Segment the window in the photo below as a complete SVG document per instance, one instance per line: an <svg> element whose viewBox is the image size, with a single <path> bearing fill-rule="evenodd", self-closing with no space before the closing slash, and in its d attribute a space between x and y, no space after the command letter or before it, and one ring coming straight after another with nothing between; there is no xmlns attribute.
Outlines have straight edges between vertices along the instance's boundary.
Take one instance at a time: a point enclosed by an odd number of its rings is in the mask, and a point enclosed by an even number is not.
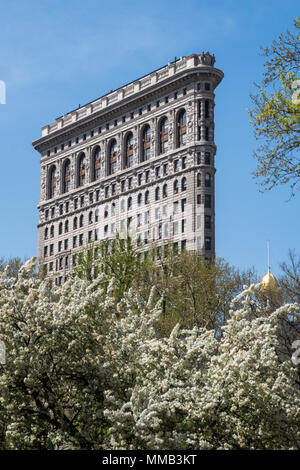
<svg viewBox="0 0 300 470"><path fill-rule="evenodd" d="M53 255L54 253L54 244L50 244L50 255Z"/></svg>
<svg viewBox="0 0 300 470"><path fill-rule="evenodd" d="M185 233L186 229L186 219L182 219L181 224L181 232L184 233Z"/></svg>
<svg viewBox="0 0 300 470"><path fill-rule="evenodd" d="M50 237L53 238L54 236L54 225L52 225L50 229Z"/></svg>
<svg viewBox="0 0 300 470"><path fill-rule="evenodd" d="M69 229L69 222L67 219L65 222L65 233L68 233Z"/></svg>
<svg viewBox="0 0 300 470"><path fill-rule="evenodd" d="M77 197L74 201L74 209L76 210L78 207L78 201Z"/></svg>
<svg viewBox="0 0 300 470"><path fill-rule="evenodd" d="M147 184L150 180L150 170L147 170L145 174L145 181Z"/></svg>
<svg viewBox="0 0 300 470"><path fill-rule="evenodd" d="M62 203L59 207L59 211L60 215L63 215L63 205Z"/></svg>
<svg viewBox="0 0 300 470"><path fill-rule="evenodd" d="M201 172L197 173L197 187L200 187L201 185L201 173L199 173Z"/></svg>
<svg viewBox="0 0 300 470"><path fill-rule="evenodd" d="M115 203L113 202L111 206L111 216L115 216L116 215L115 212Z"/></svg>
<svg viewBox="0 0 300 470"><path fill-rule="evenodd" d="M155 210L155 220L159 220L160 218L160 207L156 207Z"/></svg>
<svg viewBox="0 0 300 470"><path fill-rule="evenodd" d="M80 201L81 207L85 206L84 205L85 200L84 196L85 195L81 196Z"/></svg>
<svg viewBox="0 0 300 470"><path fill-rule="evenodd" d="M125 141L125 147L124 164L124 168L129 168L133 166L133 146L134 144L133 135L131 131L130 133L128 133L126 138Z"/></svg>
<svg viewBox="0 0 300 470"><path fill-rule="evenodd" d="M59 253L62 249L62 241L59 241L58 244L58 251Z"/></svg>
<svg viewBox="0 0 300 470"><path fill-rule="evenodd" d="M211 229L211 216L207 215L205 215L205 229Z"/></svg>
<svg viewBox="0 0 300 470"><path fill-rule="evenodd" d="M175 180L173 186L174 194L177 194L178 193L179 185L178 180Z"/></svg>
<svg viewBox="0 0 300 470"><path fill-rule="evenodd" d="M78 186L82 186L85 185L86 181L86 158L84 153L80 155L78 162Z"/></svg>
<svg viewBox="0 0 300 470"><path fill-rule="evenodd" d="M205 91L210 91L210 83L205 83L204 87L205 89Z"/></svg>
<svg viewBox="0 0 300 470"><path fill-rule="evenodd" d="M204 110L205 118L209 118L209 100L205 100L204 106Z"/></svg>
<svg viewBox="0 0 300 470"><path fill-rule="evenodd" d="M63 192L65 193L70 191L71 187L71 164L69 159L68 159L64 162L63 171Z"/></svg>
<svg viewBox="0 0 300 470"><path fill-rule="evenodd" d="M182 199L181 202L181 211L184 212L185 212L186 200L187 199Z"/></svg>
<svg viewBox="0 0 300 470"><path fill-rule="evenodd" d="M197 165L200 165L201 163L201 152L198 152L197 155Z"/></svg>
<svg viewBox="0 0 300 470"><path fill-rule="evenodd" d="M101 177L101 163L102 159L100 147L98 145L94 151L93 158L93 181L99 180Z"/></svg>
<svg viewBox="0 0 300 470"><path fill-rule="evenodd" d="M205 176L205 187L211 187L211 175L208 173L206 173Z"/></svg>
<svg viewBox="0 0 300 470"><path fill-rule="evenodd" d="M55 207L52 207L51 210L51 217L53 218L55 215Z"/></svg>
<svg viewBox="0 0 300 470"><path fill-rule="evenodd" d="M168 175L168 163L167 163L163 165L163 171L164 175Z"/></svg>
<svg viewBox="0 0 300 470"><path fill-rule="evenodd" d="M139 193L137 198L137 202L138 206L141 206L142 202L142 195L143 194Z"/></svg>
<svg viewBox="0 0 300 470"><path fill-rule="evenodd" d="M116 193L116 185L114 182L111 187L111 191L112 195L115 195Z"/></svg>
<svg viewBox="0 0 300 470"><path fill-rule="evenodd" d="M56 196L57 178L57 174L55 165L50 168L49 175L49 198L52 198Z"/></svg>
<svg viewBox="0 0 300 470"><path fill-rule="evenodd" d="M121 183L121 192L124 192L125 190L125 182L126 184L125 180L122 180Z"/></svg>
<svg viewBox="0 0 300 470"><path fill-rule="evenodd" d="M181 191L185 191L187 188L186 177L183 177L181 181Z"/></svg>
<svg viewBox="0 0 300 470"><path fill-rule="evenodd" d="M91 210L89 213L88 221L89 219L89 224L93 223L93 213Z"/></svg>
<svg viewBox="0 0 300 470"><path fill-rule="evenodd" d="M211 249L211 237L205 237L205 249L206 251L210 251Z"/></svg>
<svg viewBox="0 0 300 470"><path fill-rule="evenodd" d="M125 199L123 199L122 198L120 207L121 213L123 213L125 212Z"/></svg>
<svg viewBox="0 0 300 470"><path fill-rule="evenodd" d="M89 231L88 234L88 242L91 242L92 240L93 235L93 231Z"/></svg>
<svg viewBox="0 0 300 470"><path fill-rule="evenodd" d="M142 214L137 214L137 227L140 227L142 223Z"/></svg>
<svg viewBox="0 0 300 470"><path fill-rule="evenodd" d="M205 164L210 165L210 152L205 152Z"/></svg>
<svg viewBox="0 0 300 470"><path fill-rule="evenodd" d="M77 229L78 225L77 221L78 221L77 217L76 216L73 220L73 229Z"/></svg>
<svg viewBox="0 0 300 470"><path fill-rule="evenodd" d="M109 207L107 204L104 209L104 218L107 218L109 215Z"/></svg>
<svg viewBox="0 0 300 470"><path fill-rule="evenodd" d="M181 249L182 251L186 249L186 240L182 240L181 243Z"/></svg>
<svg viewBox="0 0 300 470"><path fill-rule="evenodd" d="M79 245L82 246L83 244L83 234L80 234L79 237Z"/></svg>
<svg viewBox="0 0 300 470"><path fill-rule="evenodd" d="M59 224L59 230L58 231L59 235L61 235L63 231L63 225L61 221Z"/></svg>
<svg viewBox="0 0 300 470"><path fill-rule="evenodd" d="M64 249L67 250L68 248L68 239L64 240Z"/></svg>
<svg viewBox="0 0 300 470"><path fill-rule="evenodd" d="M157 187L155 191L155 199L157 202L160 198L160 187Z"/></svg>
<svg viewBox="0 0 300 470"><path fill-rule="evenodd" d="M117 143L115 139L113 139L110 143L108 149L108 175L110 175L116 173L117 169Z"/></svg>
<svg viewBox="0 0 300 470"><path fill-rule="evenodd" d="M65 212L68 213L69 211L69 202L68 200L65 204Z"/></svg>
<svg viewBox="0 0 300 470"><path fill-rule="evenodd" d="M178 214L179 210L179 202L177 201L176 200L173 204L173 212L174 214Z"/></svg>
<svg viewBox="0 0 300 470"><path fill-rule="evenodd" d="M143 181L143 175L141 172L138 176L138 185L142 185Z"/></svg>
<svg viewBox="0 0 300 470"><path fill-rule="evenodd" d="M211 195L207 194L205 194L205 198L204 205L205 208L211 208Z"/></svg>
<svg viewBox="0 0 300 470"><path fill-rule="evenodd" d="M173 224L173 235L177 235L178 233L178 221L175 221Z"/></svg>
<svg viewBox="0 0 300 470"><path fill-rule="evenodd" d="M132 187L133 178L131 177L129 177L128 180L128 189L131 189Z"/></svg>
<svg viewBox="0 0 300 470"><path fill-rule="evenodd" d="M73 247L76 247L77 245L77 236L73 236Z"/></svg>
<svg viewBox="0 0 300 470"><path fill-rule="evenodd" d="M159 129L159 154L168 152L168 121L167 117L164 117L161 121Z"/></svg>
<svg viewBox="0 0 300 470"><path fill-rule="evenodd" d="M164 184L163 189L163 198L169 197L168 196L168 185L166 184Z"/></svg>
<svg viewBox="0 0 300 470"><path fill-rule="evenodd" d="M201 196L199 193L197 196L197 205L200 205L201 203Z"/></svg>
<svg viewBox="0 0 300 470"><path fill-rule="evenodd" d="M185 156L183 157L182 158L182 169L185 169L187 166L187 157Z"/></svg>
<svg viewBox="0 0 300 470"><path fill-rule="evenodd" d="M144 215L144 220L145 224L146 224L150 222L150 211L146 211Z"/></svg>
<svg viewBox="0 0 300 470"><path fill-rule="evenodd" d="M143 128L142 135L142 149L141 154L142 156L141 161L145 161L150 159L150 155L151 135L150 127L151 126L147 125Z"/></svg>
<svg viewBox="0 0 300 470"><path fill-rule="evenodd" d="M99 220L99 209L96 209L95 214L95 222L98 222Z"/></svg>
<svg viewBox="0 0 300 470"><path fill-rule="evenodd" d="M149 202L149 193L148 189L145 193L145 204L148 204Z"/></svg>
<svg viewBox="0 0 300 470"><path fill-rule="evenodd" d="M49 212L48 208L45 212L45 219L47 220L49 216Z"/></svg>
<svg viewBox="0 0 300 470"><path fill-rule="evenodd" d="M44 233L44 240L47 240L48 238L48 229L46 226Z"/></svg>
<svg viewBox="0 0 300 470"><path fill-rule="evenodd" d="M81 215L80 217L80 221L79 226L82 227L83 227L84 223L84 215Z"/></svg>
<svg viewBox="0 0 300 470"><path fill-rule="evenodd" d="M127 206L128 210L131 210L132 208L132 197L129 197L127 202Z"/></svg>
<svg viewBox="0 0 300 470"><path fill-rule="evenodd" d="M205 128L205 140L208 141L209 139L209 128L207 125Z"/></svg>
<svg viewBox="0 0 300 470"><path fill-rule="evenodd" d="M156 178L159 178L161 175L161 170L160 166L155 168Z"/></svg>
<svg viewBox="0 0 300 470"><path fill-rule="evenodd" d="M186 135L187 130L186 123L186 112L187 111L183 110L179 112L177 119L177 147L179 147L186 144Z"/></svg>

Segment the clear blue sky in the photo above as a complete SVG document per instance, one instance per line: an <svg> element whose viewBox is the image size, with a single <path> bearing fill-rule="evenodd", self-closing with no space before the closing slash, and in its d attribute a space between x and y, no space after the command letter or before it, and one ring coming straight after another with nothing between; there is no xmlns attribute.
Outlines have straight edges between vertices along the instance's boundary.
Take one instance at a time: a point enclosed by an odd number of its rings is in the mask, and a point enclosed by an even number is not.
<svg viewBox="0 0 300 470"><path fill-rule="evenodd" d="M0 257L14 256L27 257L36 255L39 190L39 154L31 147L31 142L40 136L42 126L51 122L57 117L167 63L177 57L208 50L216 55L216 66L224 70L225 78L216 91L216 141L218 148L216 163L216 253L241 269L255 266L261 275L266 269L266 240L271 239L271 265L275 274L279 269L279 263L285 259L289 248L300 252L299 242L300 222L299 212L300 194L290 201L288 188L280 188L261 195L250 173L256 167L252 152L256 144L253 137L247 112L253 82L261 79L263 59L259 54L259 45L269 45L273 39L292 25L293 18L299 15L299 1L258 0L252 1L222 0L171 0L117 0L113 1L93 0L0 0L0 79L7 83L7 105L0 105L0 147L1 169L0 202Z"/></svg>

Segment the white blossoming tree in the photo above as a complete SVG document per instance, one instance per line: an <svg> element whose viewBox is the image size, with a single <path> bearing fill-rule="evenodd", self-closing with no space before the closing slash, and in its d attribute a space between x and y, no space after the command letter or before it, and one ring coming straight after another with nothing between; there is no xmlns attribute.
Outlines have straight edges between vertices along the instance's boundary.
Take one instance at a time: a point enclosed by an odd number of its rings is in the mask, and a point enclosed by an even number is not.
<svg viewBox="0 0 300 470"><path fill-rule="evenodd" d="M282 321L298 312L298 304L286 305L266 314L266 310L255 297L260 285L253 285L243 291L234 301L229 319L216 338L215 330L196 327L188 330L176 326L169 337L162 337L157 327L162 314L160 304L154 304L154 291L146 304L134 290L127 291L117 306L110 293L114 291L113 280L105 292L98 286L103 285L101 277L91 281L75 278L60 288L51 287L49 283L34 277L34 259L23 266L16 280L0 273L0 339L6 344L6 364L1 366L0 383L0 430L2 437L2 448L21 449L300 449L300 405L299 372L289 355L279 354L282 346L278 330Z"/></svg>

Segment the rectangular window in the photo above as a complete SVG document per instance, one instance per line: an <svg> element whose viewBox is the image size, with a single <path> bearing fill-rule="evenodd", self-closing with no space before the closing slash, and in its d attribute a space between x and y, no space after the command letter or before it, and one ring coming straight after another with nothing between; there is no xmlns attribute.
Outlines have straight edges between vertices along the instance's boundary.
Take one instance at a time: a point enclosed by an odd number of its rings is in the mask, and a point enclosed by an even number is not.
<svg viewBox="0 0 300 470"><path fill-rule="evenodd" d="M159 220L160 218L160 207L156 207L158 208L155 208L155 220Z"/></svg>
<svg viewBox="0 0 300 470"><path fill-rule="evenodd" d="M174 163L174 170L175 172L179 170L179 160L175 160Z"/></svg>
<svg viewBox="0 0 300 470"><path fill-rule="evenodd" d="M88 241L91 242L92 241L93 233L94 232L90 231L88 233Z"/></svg>
<svg viewBox="0 0 300 470"><path fill-rule="evenodd" d="M186 249L186 240L182 240L181 243L181 249L182 251Z"/></svg>
<svg viewBox="0 0 300 470"><path fill-rule="evenodd" d="M184 233L185 233L186 227L186 219L182 219L181 224L181 232Z"/></svg>
<svg viewBox="0 0 300 470"><path fill-rule="evenodd" d="M85 206L84 205L84 201L85 203L84 198L84 196L81 196L80 201L81 207Z"/></svg>
<svg viewBox="0 0 300 470"><path fill-rule="evenodd" d="M97 190L96 193L96 201L98 202L100 199L100 190Z"/></svg>
<svg viewBox="0 0 300 470"><path fill-rule="evenodd" d="M53 255L54 253L54 244L51 244L50 247L50 255Z"/></svg>
<svg viewBox="0 0 300 470"><path fill-rule="evenodd" d="M211 208L211 195L207 194L205 194L205 198L204 207L207 208Z"/></svg>
<svg viewBox="0 0 300 470"><path fill-rule="evenodd" d="M197 164L200 165L201 163L201 152L198 152L197 155Z"/></svg>
<svg viewBox="0 0 300 470"><path fill-rule="evenodd" d="M48 255L48 246L44 246L44 257L47 257Z"/></svg>
<svg viewBox="0 0 300 470"><path fill-rule="evenodd" d="M179 212L179 202L177 201L176 200L173 204L173 212L174 214L178 214Z"/></svg>
<svg viewBox="0 0 300 470"><path fill-rule="evenodd" d="M182 169L185 169L187 165L187 158L186 157L182 157Z"/></svg>
<svg viewBox="0 0 300 470"><path fill-rule="evenodd" d="M79 245L82 246L83 244L83 234L80 234L79 237Z"/></svg>
<svg viewBox="0 0 300 470"><path fill-rule="evenodd" d="M205 163L206 165L210 165L210 152L205 152Z"/></svg>
<svg viewBox="0 0 300 470"><path fill-rule="evenodd" d="M173 224L173 235L177 235L178 233L178 221L175 221Z"/></svg>
<svg viewBox="0 0 300 470"><path fill-rule="evenodd" d="M150 221L150 211L146 211L144 216L145 224L149 223Z"/></svg>
<svg viewBox="0 0 300 470"><path fill-rule="evenodd" d="M150 170L147 170L145 174L145 180L147 184L150 180Z"/></svg>
<svg viewBox="0 0 300 470"><path fill-rule="evenodd" d="M181 202L181 211L184 212L185 212L186 203L186 199L182 199Z"/></svg>
<svg viewBox="0 0 300 470"><path fill-rule="evenodd" d="M142 223L142 214L137 214L137 227L140 227Z"/></svg>
<svg viewBox="0 0 300 470"><path fill-rule="evenodd" d="M197 215L197 229L200 229L201 223L201 216L199 215Z"/></svg>
<svg viewBox="0 0 300 470"><path fill-rule="evenodd" d="M168 175L168 164L166 164L168 163L164 164L163 169L164 175Z"/></svg>
<svg viewBox="0 0 300 470"><path fill-rule="evenodd" d="M197 205L200 205L201 203L201 196L199 193L197 196Z"/></svg>
<svg viewBox="0 0 300 470"><path fill-rule="evenodd" d="M207 215L205 215L205 229L211 229L211 216Z"/></svg>
<svg viewBox="0 0 300 470"><path fill-rule="evenodd" d="M164 141L163 144L163 153L167 153L168 151L168 141Z"/></svg>
<svg viewBox="0 0 300 470"><path fill-rule="evenodd" d="M205 249L206 251L210 251L211 249L211 237L205 237Z"/></svg>
<svg viewBox="0 0 300 470"><path fill-rule="evenodd" d="M164 205L163 208L163 216L166 217L168 216L168 205Z"/></svg>
<svg viewBox="0 0 300 470"><path fill-rule="evenodd" d="M73 248L77 246L77 236L74 236L73 239Z"/></svg>
<svg viewBox="0 0 300 470"><path fill-rule="evenodd" d="M116 183L112 184L112 195L115 195L116 193L116 184L114 184Z"/></svg>
<svg viewBox="0 0 300 470"><path fill-rule="evenodd" d="M161 175L161 168L160 167L156 167L155 172L156 172L156 176L158 179Z"/></svg>
<svg viewBox="0 0 300 470"><path fill-rule="evenodd" d="M62 241L59 241L58 244L58 251L59 253L62 249Z"/></svg>
<svg viewBox="0 0 300 470"><path fill-rule="evenodd" d="M67 250L68 248L68 239L64 240L64 249Z"/></svg>

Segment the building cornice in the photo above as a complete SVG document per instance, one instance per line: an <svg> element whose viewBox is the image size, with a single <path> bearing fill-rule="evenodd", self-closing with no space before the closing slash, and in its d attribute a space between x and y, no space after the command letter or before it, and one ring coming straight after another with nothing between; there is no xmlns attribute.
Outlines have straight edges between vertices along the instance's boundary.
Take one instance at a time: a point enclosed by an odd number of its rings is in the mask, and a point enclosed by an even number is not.
<svg viewBox="0 0 300 470"><path fill-rule="evenodd" d="M42 137L33 142L34 148L40 152L48 148L72 137L93 127L97 127L102 123L113 119L117 115L121 114L128 110L129 107L137 107L150 98L171 88L174 83L186 82L195 74L199 80L201 75L206 76L210 75L213 76L214 89L217 86L224 76L222 71L214 67L214 57L207 53L198 55L194 54L187 57L184 57L175 62L170 63L163 67L130 83L56 119L54 123L43 127L42 130Z"/></svg>

